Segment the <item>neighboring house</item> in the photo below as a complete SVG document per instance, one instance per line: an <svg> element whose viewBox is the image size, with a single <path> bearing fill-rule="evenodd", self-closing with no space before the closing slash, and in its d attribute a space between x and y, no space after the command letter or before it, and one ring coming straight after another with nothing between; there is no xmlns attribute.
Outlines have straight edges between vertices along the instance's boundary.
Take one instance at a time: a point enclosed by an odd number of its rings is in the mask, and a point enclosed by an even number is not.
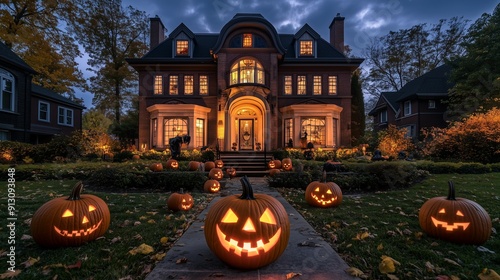
<svg viewBox="0 0 500 280"><path fill-rule="evenodd" d="M217 34L194 33L182 23L165 38L165 27L159 18L151 18L151 50L142 58L126 60L139 74L139 146L144 149L154 148L161 150L168 147L169 139L184 134L192 136L188 148L197 148L219 144L221 150L269 150L286 146L290 139L295 147L300 147L302 142L312 142L315 147L330 148L351 145L351 75L364 60L359 58L349 58L344 55L344 18L337 14L330 25L330 42L325 40L307 24L294 34L278 34L274 26L260 14L236 14Z"/></svg>
<svg viewBox="0 0 500 280"><path fill-rule="evenodd" d="M33 143L41 143L49 141L55 134L68 134L75 130L82 129L82 111L84 107L60 95L42 87L32 84L32 76L38 74L32 68L4 44L0 42L0 140L6 140Z"/></svg>
<svg viewBox="0 0 500 280"><path fill-rule="evenodd" d="M375 106L368 114L374 118L374 128L376 132L384 129L391 124L399 128L406 128L408 132L408 136L415 138L419 136L422 128L439 127L443 128L447 126L446 111L447 107L444 102L448 97L448 90L454 85L448 81L451 70L451 66L445 64L436 68L409 82L396 92L383 92L380 96Z"/></svg>

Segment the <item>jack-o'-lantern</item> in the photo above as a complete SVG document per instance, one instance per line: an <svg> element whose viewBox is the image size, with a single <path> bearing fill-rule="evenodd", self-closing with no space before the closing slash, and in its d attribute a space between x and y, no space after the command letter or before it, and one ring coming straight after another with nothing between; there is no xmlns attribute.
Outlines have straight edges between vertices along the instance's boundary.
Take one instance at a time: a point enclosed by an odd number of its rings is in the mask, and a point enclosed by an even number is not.
<svg viewBox="0 0 500 280"><path fill-rule="evenodd" d="M269 169L269 174L270 176L274 176L280 173L280 169L271 169L270 171Z"/></svg>
<svg viewBox="0 0 500 280"><path fill-rule="evenodd" d="M220 181L224 176L222 169L218 168L212 168L209 173L208 176L210 179L214 179Z"/></svg>
<svg viewBox="0 0 500 280"><path fill-rule="evenodd" d="M216 168L215 163L212 161L208 161L204 163L204 165L205 171L209 171L214 168Z"/></svg>
<svg viewBox="0 0 500 280"><path fill-rule="evenodd" d="M237 173L235 168L231 167L229 167L226 169L226 173L231 180L233 178L236 177L236 173Z"/></svg>
<svg viewBox="0 0 500 280"><path fill-rule="evenodd" d="M179 164L177 160L173 159L169 159L166 163L164 167L165 167L166 170L177 170L179 168Z"/></svg>
<svg viewBox="0 0 500 280"><path fill-rule="evenodd" d="M324 208L332 207L340 205L342 201L342 192L340 187L335 183L326 181L326 172L323 172L323 178L322 182L318 181L314 181L309 184L306 189L305 194L305 198L308 203L312 206Z"/></svg>
<svg viewBox="0 0 500 280"><path fill-rule="evenodd" d="M200 166L200 162L196 161L190 161L188 164L188 170L191 171L196 171L198 170Z"/></svg>
<svg viewBox="0 0 500 280"><path fill-rule="evenodd" d="M240 178L243 188L242 196L234 195L225 197L214 203L206 215L204 227L205 238L208 246L215 255L230 266L242 269L255 269L272 263L283 253L288 243L290 232L290 225L286 211L280 202L271 196L264 194L253 194L253 189L246 176Z"/></svg>
<svg viewBox="0 0 500 280"><path fill-rule="evenodd" d="M224 165L223 161L219 159L220 160L215 160L215 167L219 168L223 168L224 166Z"/></svg>
<svg viewBox="0 0 500 280"><path fill-rule="evenodd" d="M215 193L219 192L221 185L220 187L220 183L218 180L210 179L204 183L204 191L207 192L211 193Z"/></svg>
<svg viewBox="0 0 500 280"><path fill-rule="evenodd" d="M78 246L86 242L91 241L105 234L110 224L110 213L107 204L100 198L94 195L86 194L81 194L83 187L82 182L78 182L74 187L71 194L68 198L64 197L55 198L45 203L34 213L31 223L31 234L35 242L41 246L51 248L73 246Z"/></svg>
<svg viewBox="0 0 500 280"><path fill-rule="evenodd" d="M184 193L182 187L179 192L173 193L171 194L167 200L167 208L173 211L187 211L191 209L193 207L194 203L193 197L189 194L188 193Z"/></svg>
<svg viewBox="0 0 500 280"><path fill-rule="evenodd" d="M268 165L269 169L280 169L282 165L280 160L276 159L275 159L268 161Z"/></svg>
<svg viewBox="0 0 500 280"><path fill-rule="evenodd" d="M428 200L422 205L419 214L419 223L424 232L431 236L448 241L464 244L472 244L479 245L484 243L489 239L492 228L492 223L489 215L480 205L473 201L463 198L456 198L453 184L450 180L449 185L448 197L435 197Z"/></svg>
<svg viewBox="0 0 500 280"><path fill-rule="evenodd" d="M292 164L292 160L289 158L284 158L282 161L282 168L287 171L291 171L293 168Z"/></svg>
<svg viewBox="0 0 500 280"><path fill-rule="evenodd" d="M164 171L163 170L163 165L160 163L152 163L149 167L151 171L156 172Z"/></svg>

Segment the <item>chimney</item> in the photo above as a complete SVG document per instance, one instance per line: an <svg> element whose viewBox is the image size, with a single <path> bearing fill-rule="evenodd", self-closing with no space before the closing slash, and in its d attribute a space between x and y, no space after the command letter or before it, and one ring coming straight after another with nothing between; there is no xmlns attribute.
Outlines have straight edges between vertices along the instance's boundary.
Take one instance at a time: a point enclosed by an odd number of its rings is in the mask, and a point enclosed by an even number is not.
<svg viewBox="0 0 500 280"><path fill-rule="evenodd" d="M345 17L341 17L339 12L337 13L329 27L330 31L330 44L336 48L336 49L342 53L344 53L344 21Z"/></svg>
<svg viewBox="0 0 500 280"><path fill-rule="evenodd" d="M150 18L150 50L154 48L159 45L159 44L165 40L165 34L167 31L164 26L161 20L157 15L156 17L152 18Z"/></svg>

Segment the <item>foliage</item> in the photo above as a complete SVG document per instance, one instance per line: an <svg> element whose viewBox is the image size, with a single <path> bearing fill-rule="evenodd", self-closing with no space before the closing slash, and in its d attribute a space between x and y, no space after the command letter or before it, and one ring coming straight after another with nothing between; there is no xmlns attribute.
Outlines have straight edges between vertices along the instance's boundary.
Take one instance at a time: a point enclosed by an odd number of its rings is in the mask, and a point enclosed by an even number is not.
<svg viewBox="0 0 500 280"><path fill-rule="evenodd" d="M410 152L414 150L414 146L412 143L412 139L406 136L407 132L406 129L399 129L394 125L389 125L387 129L380 131L378 134L379 143L377 149L381 151L383 156L389 156L387 157L397 158L398 153L402 151Z"/></svg>
<svg viewBox="0 0 500 280"><path fill-rule="evenodd" d="M290 157L290 155L289 151L294 149L275 149L277 150L273 150L272 153L273 158L276 159L282 160L284 158ZM300 152L299 153L300 155Z"/></svg>
<svg viewBox="0 0 500 280"><path fill-rule="evenodd" d="M463 174L482 174L492 172L498 172L492 165L488 165L479 163L447 162L420 161L416 162L418 168L422 170L426 170L432 174L450 174L454 173Z"/></svg>
<svg viewBox="0 0 500 280"><path fill-rule="evenodd" d="M430 130L424 131L425 140L423 141L422 152L425 156L437 159L487 163L500 162L500 109L495 108L485 113L477 113L462 121L455 122L449 127L445 129L434 128Z"/></svg>
<svg viewBox="0 0 500 280"><path fill-rule="evenodd" d="M61 29L67 13L73 9L73 1L65 0L56 1L30 0L6 0L0 2L0 39L38 73L33 78L34 83L60 94L67 93L74 99L74 87L81 87L84 82L82 74L75 59L81 55L77 45L70 34Z"/></svg>
<svg viewBox="0 0 500 280"><path fill-rule="evenodd" d="M351 93L352 97L351 104L352 109L351 114L351 132L352 144L358 144L362 138L365 131L365 113L364 98L361 84L360 80L360 76L359 69L353 73L351 80Z"/></svg>
<svg viewBox="0 0 500 280"><path fill-rule="evenodd" d="M138 137L139 117L138 102L135 102L136 106L127 111L126 115L122 119L120 123L114 122L111 128L111 133L117 137L121 143L122 147L127 147L134 146L135 141Z"/></svg>
<svg viewBox="0 0 500 280"><path fill-rule="evenodd" d="M85 130L95 131L101 133L107 133L109 129L109 128L112 124L112 120L108 118L101 112L95 108L92 108L84 113L82 117L82 128Z"/></svg>
<svg viewBox="0 0 500 280"><path fill-rule="evenodd" d="M132 96L136 92L137 74L124 59L141 57L147 51L146 38L148 30L148 19L145 13L130 6L123 8L121 0L113 1L97 0L77 0L77 7L72 15L73 19L69 24L77 39L90 57L88 61L89 68L95 75L89 78L90 83L86 89L94 94L93 103L96 107L114 116L115 123L121 123L122 109L128 107Z"/></svg>
<svg viewBox="0 0 500 280"><path fill-rule="evenodd" d="M452 62L454 66L451 77L452 81L456 83L449 93L449 100L448 111L450 115L458 118L467 116L475 112L485 112L498 105L500 101L500 70L497 63L500 59L500 5L497 5L492 14L484 14L473 24L469 28L468 33L462 45L466 51L466 55Z"/></svg>
<svg viewBox="0 0 500 280"><path fill-rule="evenodd" d="M26 143L10 141L0 141L0 163L6 164L11 163L19 162L26 157L32 157L34 148L33 145Z"/></svg>

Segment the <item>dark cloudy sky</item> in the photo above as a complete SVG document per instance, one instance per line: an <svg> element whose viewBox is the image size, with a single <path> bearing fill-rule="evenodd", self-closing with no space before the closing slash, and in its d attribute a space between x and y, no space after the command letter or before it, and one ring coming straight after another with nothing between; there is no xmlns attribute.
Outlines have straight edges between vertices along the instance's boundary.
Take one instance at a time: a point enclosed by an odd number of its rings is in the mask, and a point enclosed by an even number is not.
<svg viewBox="0 0 500 280"><path fill-rule="evenodd" d="M345 17L345 43L351 46L354 55L362 58L362 51L371 37L386 35L390 31L405 29L417 24L424 23L435 24L441 19L449 19L456 16L475 21L484 13L492 13L496 5L499 4L498 0L356 0L174 0L122 0L124 6L130 5L139 10L144 11L151 17L158 15L168 30L167 35L182 22L195 33L218 33L224 25L237 13L260 13L273 24L279 33L294 33L306 23L319 33L324 39L329 40L329 26L334 16L338 13ZM87 109L92 107L85 96Z"/></svg>

